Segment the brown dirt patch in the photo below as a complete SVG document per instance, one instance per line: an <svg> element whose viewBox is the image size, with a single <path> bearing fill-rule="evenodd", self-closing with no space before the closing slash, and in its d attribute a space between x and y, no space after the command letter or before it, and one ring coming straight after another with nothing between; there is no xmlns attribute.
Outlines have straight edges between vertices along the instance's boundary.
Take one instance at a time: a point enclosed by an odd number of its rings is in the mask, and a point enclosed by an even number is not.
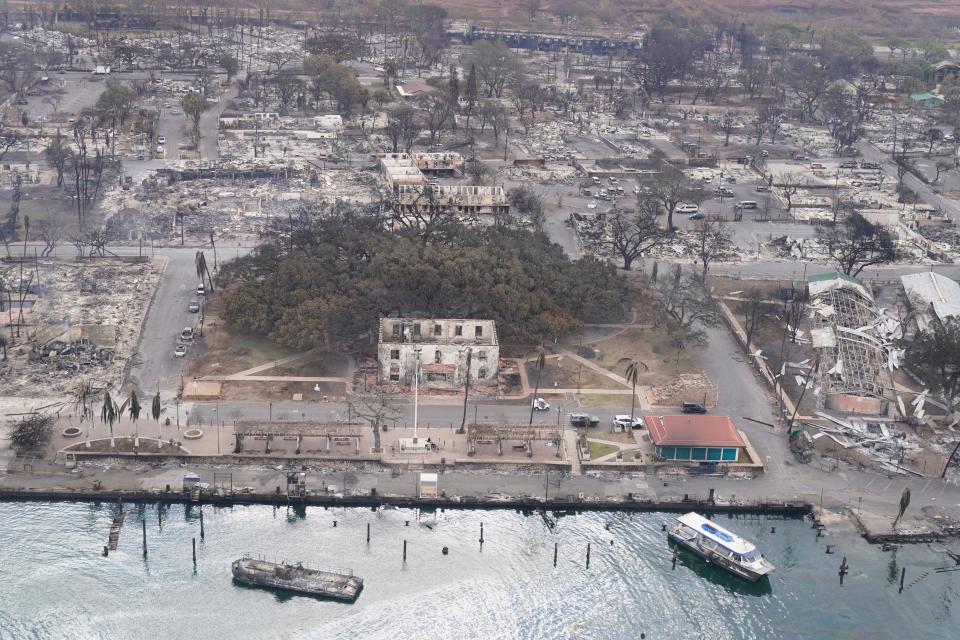
<svg viewBox="0 0 960 640"><path fill-rule="evenodd" d="M242 382L238 381L224 381L223 386L222 401L251 402L249 401L271 402L291 401L295 393L302 394L304 402L320 402L326 394L328 398L345 396L345 385L341 383L319 383L320 391L313 391L316 383L304 382L279 382L257 381Z"/></svg>
<svg viewBox="0 0 960 640"><path fill-rule="evenodd" d="M680 375L665 383L652 387L649 391L650 400L654 406L679 406L683 401L706 402L708 407L716 404L717 389L709 378L704 373L689 373Z"/></svg>
<svg viewBox="0 0 960 640"><path fill-rule="evenodd" d="M550 358L546 363L540 379L540 390L547 390L557 388L580 389L623 389L624 387L607 377L576 361L569 358ZM535 385L537 378L537 370L535 362L527 361L526 366L528 380L531 388Z"/></svg>

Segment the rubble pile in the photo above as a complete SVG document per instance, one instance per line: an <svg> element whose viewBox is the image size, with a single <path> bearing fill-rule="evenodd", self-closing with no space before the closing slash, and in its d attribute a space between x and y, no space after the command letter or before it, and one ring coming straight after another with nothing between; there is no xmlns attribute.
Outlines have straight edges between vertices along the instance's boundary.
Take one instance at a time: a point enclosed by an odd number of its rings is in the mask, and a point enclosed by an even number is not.
<svg viewBox="0 0 960 640"><path fill-rule="evenodd" d="M955 262L960 261L960 229L953 225L921 225L917 228L917 232L926 239L936 244L939 249L950 261Z"/></svg>
<svg viewBox="0 0 960 640"><path fill-rule="evenodd" d="M549 160L558 160L578 158L584 158L583 154L574 149L567 141L568 137L582 134L581 128L574 121L554 121L550 122L539 123L522 136L510 138L510 146L517 150L515 155L542 158Z"/></svg>
<svg viewBox="0 0 960 640"><path fill-rule="evenodd" d="M108 212L107 229L111 240L135 240L141 238L152 240L179 239L181 220L187 235L208 237L211 231L219 238L233 238L258 232L273 218L284 218L298 210L302 203L342 201L366 205L380 200L377 180L370 171L356 169L314 169L305 164L294 176L287 178L210 178L177 181L170 185L161 180L148 180L131 192L115 185L110 187L103 196L103 209Z"/></svg>
<svg viewBox="0 0 960 640"><path fill-rule="evenodd" d="M79 263L53 260L39 260L33 267L40 275L29 280L31 285L25 295L22 318L13 310L4 315L4 330L12 334L8 341L8 358L0 370L0 389L4 395L36 396L49 395L70 395L80 375L101 387L117 384L137 347L142 321L159 280L159 273L151 263L103 259L90 259ZM8 290L18 291L20 268L8 266L0 276Z"/></svg>
<svg viewBox="0 0 960 640"><path fill-rule="evenodd" d="M584 175L577 168L569 165L550 164L542 167L532 166L511 166L500 169L497 173L497 178L518 181L526 181L542 183L571 183Z"/></svg>
<svg viewBox="0 0 960 640"><path fill-rule="evenodd" d="M687 401L702 401L705 397L707 405L713 404L716 398L717 389L710 379L703 373L678 374L668 382L650 387L648 392L651 403L656 406L678 406Z"/></svg>
<svg viewBox="0 0 960 640"><path fill-rule="evenodd" d="M840 419L821 411L816 411L817 415L827 423L803 422L809 440L819 451L840 457L857 459L873 466L885 473L900 475L906 475L911 471L903 467L903 461L916 455L925 449L924 442L914 433L909 434L899 428L891 419L878 417Z"/></svg>

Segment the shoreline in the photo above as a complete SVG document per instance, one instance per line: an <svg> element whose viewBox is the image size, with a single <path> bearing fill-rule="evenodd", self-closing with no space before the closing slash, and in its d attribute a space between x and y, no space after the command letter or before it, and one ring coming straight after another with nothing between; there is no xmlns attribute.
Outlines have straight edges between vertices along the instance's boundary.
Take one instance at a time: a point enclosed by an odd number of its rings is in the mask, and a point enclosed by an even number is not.
<svg viewBox="0 0 960 640"><path fill-rule="evenodd" d="M344 496L333 494L294 496L279 493L269 494L255 493L237 494L230 496L202 495L194 500L188 493L172 492L108 490L98 491L10 489L0 489L0 502L115 502L212 505L217 506L252 505L345 507L435 508L468 510L473 509L501 509L599 511L670 512L700 511L706 513L805 516L814 512L815 506L806 502L777 501L761 502L721 502L698 499L682 500L639 500L631 501L600 499L585 499L581 500L524 498L494 499L478 497L462 497L452 498L372 495L368 496Z"/></svg>

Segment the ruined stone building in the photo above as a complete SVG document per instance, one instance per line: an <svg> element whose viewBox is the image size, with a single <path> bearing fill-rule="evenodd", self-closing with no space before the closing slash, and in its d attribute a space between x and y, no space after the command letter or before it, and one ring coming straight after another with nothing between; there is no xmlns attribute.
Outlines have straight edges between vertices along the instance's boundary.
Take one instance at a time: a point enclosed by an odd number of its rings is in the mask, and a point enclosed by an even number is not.
<svg viewBox="0 0 960 640"><path fill-rule="evenodd" d="M420 384L421 388L455 389L465 385L467 352L471 353L470 375L471 385L496 385L499 359L499 345L494 321L475 319L438 319L382 318L380 322L378 357L381 381L413 386L413 377L418 359L420 363Z"/></svg>

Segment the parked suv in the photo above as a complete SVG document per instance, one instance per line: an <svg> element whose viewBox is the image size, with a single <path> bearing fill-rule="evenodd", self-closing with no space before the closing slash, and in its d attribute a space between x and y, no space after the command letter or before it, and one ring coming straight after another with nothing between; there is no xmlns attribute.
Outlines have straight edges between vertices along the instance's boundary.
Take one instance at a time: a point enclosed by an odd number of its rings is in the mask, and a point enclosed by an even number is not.
<svg viewBox="0 0 960 640"><path fill-rule="evenodd" d="M681 408L681 412L685 414L703 414L707 413L706 408L701 404L693 402L683 402Z"/></svg>
<svg viewBox="0 0 960 640"><path fill-rule="evenodd" d="M587 414L577 413L570 414L570 424L575 427L597 427L599 424L599 418Z"/></svg>
<svg viewBox="0 0 960 640"><path fill-rule="evenodd" d="M635 417L631 420L631 415L616 415L613 421L613 425L616 430L637 429L643 429L645 426L643 419L640 417Z"/></svg>

